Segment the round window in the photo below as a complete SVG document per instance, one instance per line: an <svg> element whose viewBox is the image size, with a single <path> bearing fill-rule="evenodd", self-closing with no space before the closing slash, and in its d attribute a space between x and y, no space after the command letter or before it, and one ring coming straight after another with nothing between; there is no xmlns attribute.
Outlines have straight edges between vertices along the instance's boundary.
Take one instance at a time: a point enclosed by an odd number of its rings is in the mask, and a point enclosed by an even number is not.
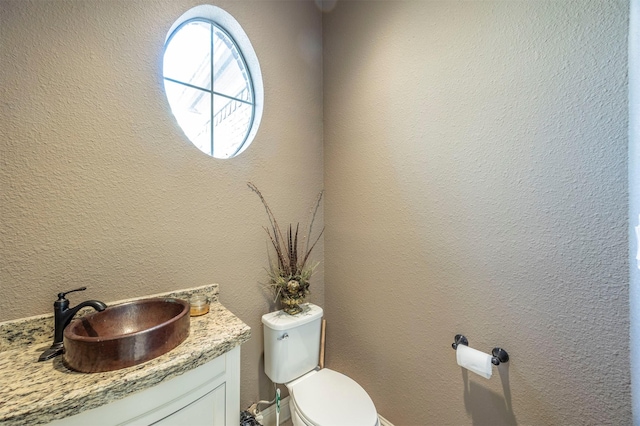
<svg viewBox="0 0 640 426"><path fill-rule="evenodd" d="M261 74L256 55L245 33L233 17L215 6L204 5L192 9L177 20L166 38L163 61L163 72L165 92L173 115L189 140L201 151L216 158L231 158L245 150L255 138L262 114L263 91Z"/></svg>

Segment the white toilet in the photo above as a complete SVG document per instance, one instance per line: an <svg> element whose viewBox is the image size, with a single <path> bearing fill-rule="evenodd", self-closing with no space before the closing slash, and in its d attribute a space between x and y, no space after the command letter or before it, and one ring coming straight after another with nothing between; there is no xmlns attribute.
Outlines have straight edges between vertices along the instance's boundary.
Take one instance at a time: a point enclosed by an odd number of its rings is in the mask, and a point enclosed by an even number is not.
<svg viewBox="0 0 640 426"><path fill-rule="evenodd" d="M290 394L289 405L294 426L379 426L379 421L375 406L367 393L357 382L342 374L327 368L318 369L320 345L321 324L323 309L311 303L303 305L303 312L293 316L281 311L273 312L262 316L264 329L265 372L274 383L285 384Z"/></svg>

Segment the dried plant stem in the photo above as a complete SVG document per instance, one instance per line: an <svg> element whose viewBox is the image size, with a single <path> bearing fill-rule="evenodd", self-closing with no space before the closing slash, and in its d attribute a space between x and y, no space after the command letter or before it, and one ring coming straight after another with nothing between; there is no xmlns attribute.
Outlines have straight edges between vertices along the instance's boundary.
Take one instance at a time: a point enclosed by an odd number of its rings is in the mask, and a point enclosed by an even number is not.
<svg viewBox="0 0 640 426"><path fill-rule="evenodd" d="M247 185L251 190L257 194L266 210L270 223L273 234L266 228L264 228L271 240L276 251L278 258L279 264L284 267L285 263L284 254L282 251L281 246L284 239L280 230L279 226L275 217L263 196L257 187L253 183L249 182Z"/></svg>
<svg viewBox="0 0 640 426"><path fill-rule="evenodd" d="M323 197L324 190L321 190L316 200L315 207L313 213L309 222L309 229L307 233L307 238L305 242L305 247L303 252L308 253L314 248L309 249L309 239L311 238L313 226L317 213ZM323 235L324 227L320 234Z"/></svg>
<svg viewBox="0 0 640 426"><path fill-rule="evenodd" d="M323 190L317 197L309 225L309 233L303 237L305 244L303 253L298 250L300 239L299 222L294 230L292 225L290 224L285 238L273 213L266 200L254 183L248 182L248 187L258 195L266 211L270 224L270 229L266 227L263 228L269 237L276 254L277 262L270 265L271 285L276 287L276 296L288 291L282 287L292 280L298 282L301 286L299 292L308 292L308 281L316 266L308 267L307 262L311 253L323 234L324 227L309 247L314 222L323 196Z"/></svg>

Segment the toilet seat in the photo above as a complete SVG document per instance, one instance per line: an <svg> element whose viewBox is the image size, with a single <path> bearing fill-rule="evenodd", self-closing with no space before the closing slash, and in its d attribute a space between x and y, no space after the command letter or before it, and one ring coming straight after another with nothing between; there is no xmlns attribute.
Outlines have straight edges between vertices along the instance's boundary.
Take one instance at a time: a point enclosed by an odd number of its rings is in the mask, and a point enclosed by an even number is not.
<svg viewBox="0 0 640 426"><path fill-rule="evenodd" d="M376 409L371 399L364 389L356 382L350 378L338 372L325 368L309 375L302 380L297 380L289 385L289 391L295 408L304 421L310 425L317 426L375 426L379 424Z"/></svg>

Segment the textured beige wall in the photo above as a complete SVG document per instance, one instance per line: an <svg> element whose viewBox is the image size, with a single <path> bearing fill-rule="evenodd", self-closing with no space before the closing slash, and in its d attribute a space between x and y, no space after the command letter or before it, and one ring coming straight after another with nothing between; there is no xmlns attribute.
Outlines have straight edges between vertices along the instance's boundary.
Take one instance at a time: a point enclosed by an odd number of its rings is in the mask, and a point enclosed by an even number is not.
<svg viewBox="0 0 640 426"><path fill-rule="evenodd" d="M640 84L640 0L630 0L629 33L629 57L628 61L629 97L629 156L628 160L629 180L629 201L630 265L629 297L630 301L630 353L632 397L632 409L634 425L640 424L640 259L636 259L640 242L636 234L635 228L640 225Z"/></svg>
<svg viewBox="0 0 640 426"><path fill-rule="evenodd" d="M72 304L91 297L106 301L219 282L222 302L253 329L253 337L242 349L242 404L273 395L273 389L262 371L262 336L260 316L271 308L269 296L260 284L266 278L266 236L261 227L269 222L258 199L245 185L252 180L263 192L283 224L305 219L323 180L321 61L321 17L313 3L280 1L215 1L238 20L251 40L261 64L265 89L265 106L261 129L251 147L238 158L226 161L208 158L187 141L172 117L164 95L161 74L162 48L168 29L181 14L202 1L191 0L0 1L0 253L0 321L49 312L57 292L87 285L86 293L71 295ZM322 265L313 284L312 300L322 304L324 297ZM315 259L322 260L323 247L319 245Z"/></svg>
<svg viewBox="0 0 640 426"><path fill-rule="evenodd" d="M626 251L626 1L433 2L420 0L412 2L342 2L324 17L325 183L327 189L326 298L329 366L348 373L367 388L382 414L397 424L626 424L630 423ZM0 288L0 321L48 312L57 291L87 284L86 297L110 300L214 282L220 283L222 302L253 328L254 336L243 348L242 405L269 395L270 385L262 372L260 315L271 307L260 286L266 265L263 209L244 183L251 179L261 188L284 223L304 218L323 180L322 80L319 51L320 16L311 2L273 1L215 1L239 20L255 47L265 79L265 111L260 132L250 150L230 161L210 159L186 142L168 112L159 71L163 38L176 17L200 1L0 1ZM454 334L464 332L477 349L505 346L513 358L488 381L458 369L450 345ZM323 304L325 297L322 269L314 285L313 301Z"/></svg>
<svg viewBox="0 0 640 426"><path fill-rule="evenodd" d="M627 178L627 115L626 48L628 8L627 1L415 1L338 3L334 11L323 16L326 222L325 257L328 366L349 373L369 391L381 414L397 425L584 425L631 424L628 341ZM450 345L456 332L466 334L472 347L486 351L497 345L509 350L511 362L495 370L491 381L459 369Z"/></svg>

